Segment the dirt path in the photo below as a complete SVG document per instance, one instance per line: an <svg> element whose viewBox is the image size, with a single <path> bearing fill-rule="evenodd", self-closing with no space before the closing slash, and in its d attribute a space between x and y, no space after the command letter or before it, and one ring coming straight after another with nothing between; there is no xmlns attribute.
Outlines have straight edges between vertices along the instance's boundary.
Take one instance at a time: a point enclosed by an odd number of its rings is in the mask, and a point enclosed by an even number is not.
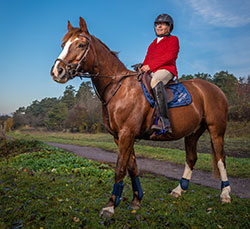
<svg viewBox="0 0 250 229"><path fill-rule="evenodd" d="M153 160L154 159L137 158L137 163L140 173L150 173L164 176L171 179L179 180L183 173L184 165L179 165L163 161ZM78 146L74 145L67 144L53 143L46 143L56 147L61 148L74 153L79 156L88 158L89 159L101 162L115 164L117 159L117 154L103 150L98 148ZM230 185L231 185L232 193L242 198L250 198L250 178L241 178L229 177ZM220 181L213 178L211 172L207 172L199 170L194 170L192 176L191 182L197 184L210 187L217 189L220 189Z"/></svg>

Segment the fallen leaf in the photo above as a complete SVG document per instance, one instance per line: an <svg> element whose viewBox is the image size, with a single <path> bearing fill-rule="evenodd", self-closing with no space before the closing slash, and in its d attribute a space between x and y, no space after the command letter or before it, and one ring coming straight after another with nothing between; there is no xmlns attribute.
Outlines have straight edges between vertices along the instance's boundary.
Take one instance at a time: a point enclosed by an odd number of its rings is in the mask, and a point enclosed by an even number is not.
<svg viewBox="0 0 250 229"><path fill-rule="evenodd" d="M74 222L78 222L76 223L80 222L80 219L76 217L73 218Z"/></svg>

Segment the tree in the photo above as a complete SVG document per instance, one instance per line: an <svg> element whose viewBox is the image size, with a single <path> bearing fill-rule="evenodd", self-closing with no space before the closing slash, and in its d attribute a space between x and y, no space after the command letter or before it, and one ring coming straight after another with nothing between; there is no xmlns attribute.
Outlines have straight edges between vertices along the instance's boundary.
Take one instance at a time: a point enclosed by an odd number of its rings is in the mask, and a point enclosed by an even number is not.
<svg viewBox="0 0 250 229"><path fill-rule="evenodd" d="M194 78L203 79L209 82L213 82L212 76L210 74L204 73L198 73L194 75Z"/></svg>
<svg viewBox="0 0 250 229"><path fill-rule="evenodd" d="M68 109L68 110L72 109L75 103L75 90L73 86L71 85L70 85L66 87L64 93L64 94L61 98L61 102L65 103Z"/></svg>
<svg viewBox="0 0 250 229"><path fill-rule="evenodd" d="M73 114L76 115L79 111L78 117L82 115L84 112L84 118L83 122L85 127L80 131L94 132L98 131L103 130L105 129L102 118L101 111L102 110L100 101L97 97L93 92L90 82L83 82L80 86L78 91L76 95L76 106L75 104L76 109L75 109Z"/></svg>
<svg viewBox="0 0 250 229"><path fill-rule="evenodd" d="M190 75L184 75L184 74L178 79L181 83L182 82L186 80L193 79L194 77L195 76L188 74Z"/></svg>
<svg viewBox="0 0 250 229"><path fill-rule="evenodd" d="M47 116L48 116L46 120L45 121L46 125L49 130L63 130L64 128L64 123L67 118L68 110L66 104L65 104L61 102L57 104L48 112Z"/></svg>
<svg viewBox="0 0 250 229"><path fill-rule="evenodd" d="M237 90L237 99L236 103L231 105L229 111L229 118L230 120L239 121L244 121L249 122L250 120L250 82L249 78L250 78L248 75L248 79L246 79L242 77L239 78Z"/></svg>
<svg viewBox="0 0 250 229"><path fill-rule="evenodd" d="M25 113L25 117L29 126L36 127L41 127L45 126L45 119L46 121L48 111L53 108L54 105L58 103L58 99L56 98L44 98L46 99L42 99L40 102L36 100L32 102L32 104L26 108Z"/></svg>
<svg viewBox="0 0 250 229"><path fill-rule="evenodd" d="M13 123L14 121L13 128L15 129L19 128L27 124L27 121L25 117L25 111L26 111L25 107L21 107L19 108L14 112L13 117Z"/></svg>
<svg viewBox="0 0 250 229"><path fill-rule="evenodd" d="M73 109L69 111L68 117L66 123L66 128L69 128L71 132L86 132L88 129L88 125L87 120L88 122L88 116L87 112L85 108L81 107L77 104L78 105L75 105Z"/></svg>
<svg viewBox="0 0 250 229"><path fill-rule="evenodd" d="M220 87L221 89L225 94L228 100L229 104L230 105L235 104L237 100L237 93L238 81L236 77L232 74L230 74L226 71L223 71L216 73L213 78L213 83Z"/></svg>
<svg viewBox="0 0 250 229"><path fill-rule="evenodd" d="M4 126L4 133L6 133L12 128L14 121L13 123L13 118L10 117L5 121Z"/></svg>

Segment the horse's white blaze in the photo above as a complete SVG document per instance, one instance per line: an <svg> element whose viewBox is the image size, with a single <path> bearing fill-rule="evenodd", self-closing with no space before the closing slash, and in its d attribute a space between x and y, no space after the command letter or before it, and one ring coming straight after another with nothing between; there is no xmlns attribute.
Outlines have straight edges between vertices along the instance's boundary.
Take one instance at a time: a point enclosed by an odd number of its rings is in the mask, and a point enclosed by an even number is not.
<svg viewBox="0 0 250 229"><path fill-rule="evenodd" d="M61 59L64 60L64 59L67 55L70 47L72 43L76 41L76 40L80 40L77 38L76 37L73 41L69 40L66 43L62 51L58 57L57 59ZM58 76L58 72L57 68L59 63L61 62L57 61L56 61L54 66L53 68L53 72L55 76Z"/></svg>
<svg viewBox="0 0 250 229"><path fill-rule="evenodd" d="M185 170L184 168L183 178L190 180L191 179L192 171L187 163L185 163Z"/></svg>
<svg viewBox="0 0 250 229"><path fill-rule="evenodd" d="M226 170L223 163L221 159L220 159L217 164L218 168L220 172L221 180L223 181L227 181L228 180Z"/></svg>

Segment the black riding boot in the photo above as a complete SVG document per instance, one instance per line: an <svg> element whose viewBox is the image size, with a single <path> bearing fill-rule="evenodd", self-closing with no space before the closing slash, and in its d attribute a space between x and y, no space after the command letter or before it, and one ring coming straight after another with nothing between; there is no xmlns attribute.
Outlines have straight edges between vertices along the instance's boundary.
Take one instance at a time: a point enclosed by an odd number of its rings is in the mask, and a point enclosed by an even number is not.
<svg viewBox="0 0 250 229"><path fill-rule="evenodd" d="M170 133L172 133L172 129L171 128L169 119L168 114L167 97L165 88L163 83L161 80L153 89L153 91L157 105L158 111L159 111L161 124L163 126L154 125L150 128L157 131L159 131L163 129L167 132Z"/></svg>

